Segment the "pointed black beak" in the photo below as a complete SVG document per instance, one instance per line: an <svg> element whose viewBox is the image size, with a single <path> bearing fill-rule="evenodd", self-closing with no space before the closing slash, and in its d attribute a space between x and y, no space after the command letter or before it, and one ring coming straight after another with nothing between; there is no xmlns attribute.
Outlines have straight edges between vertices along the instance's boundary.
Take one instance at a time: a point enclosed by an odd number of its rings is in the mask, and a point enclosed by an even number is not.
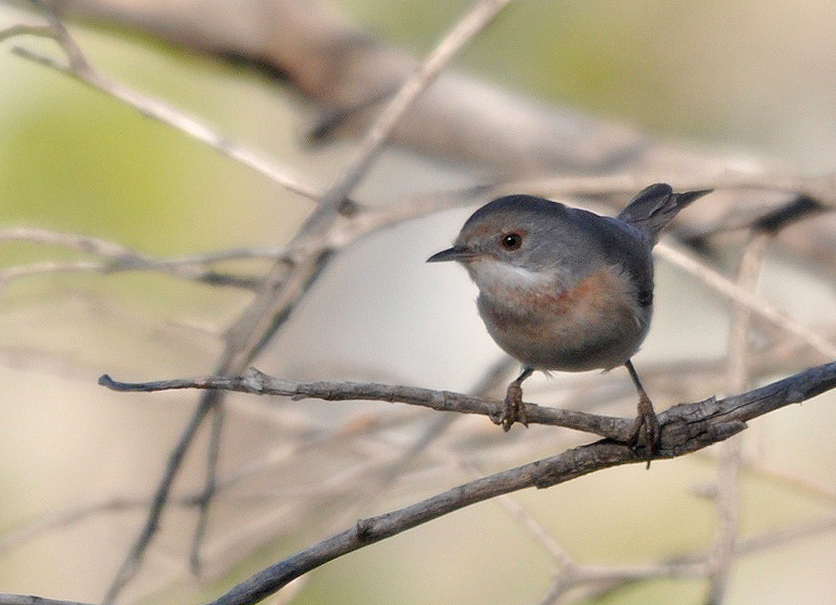
<svg viewBox="0 0 836 605"><path fill-rule="evenodd" d="M704 190L689 191L675 194L677 198L678 204L680 208L692 202L697 199L706 195L713 192L713 189L706 189Z"/></svg>
<svg viewBox="0 0 836 605"><path fill-rule="evenodd" d="M428 258L426 262L459 261L463 261L473 257L474 253L472 249L464 245L459 244L447 249L441 251Z"/></svg>

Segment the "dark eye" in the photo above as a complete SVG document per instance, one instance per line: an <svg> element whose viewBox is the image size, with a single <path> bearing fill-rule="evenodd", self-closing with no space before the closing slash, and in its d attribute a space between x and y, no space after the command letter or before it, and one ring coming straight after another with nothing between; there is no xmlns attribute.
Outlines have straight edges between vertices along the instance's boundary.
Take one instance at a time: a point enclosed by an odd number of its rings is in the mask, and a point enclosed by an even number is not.
<svg viewBox="0 0 836 605"><path fill-rule="evenodd" d="M520 248L522 241L522 236L518 233L514 232L510 232L503 235L501 240L501 244L503 248L510 251L514 251Z"/></svg>

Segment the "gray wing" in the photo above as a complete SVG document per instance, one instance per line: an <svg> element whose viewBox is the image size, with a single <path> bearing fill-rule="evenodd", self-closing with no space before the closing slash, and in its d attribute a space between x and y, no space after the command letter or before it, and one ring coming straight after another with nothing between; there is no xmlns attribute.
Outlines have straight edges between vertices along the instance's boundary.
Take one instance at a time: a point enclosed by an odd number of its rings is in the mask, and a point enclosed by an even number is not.
<svg viewBox="0 0 836 605"><path fill-rule="evenodd" d="M640 304L647 307L652 303L653 287L653 262L651 250L655 241L646 232L639 228L616 218L600 216L582 209L566 208L572 215L572 222L578 230L577 244L577 252L589 258L596 256L600 258L604 264L621 267L632 279L637 291Z"/></svg>

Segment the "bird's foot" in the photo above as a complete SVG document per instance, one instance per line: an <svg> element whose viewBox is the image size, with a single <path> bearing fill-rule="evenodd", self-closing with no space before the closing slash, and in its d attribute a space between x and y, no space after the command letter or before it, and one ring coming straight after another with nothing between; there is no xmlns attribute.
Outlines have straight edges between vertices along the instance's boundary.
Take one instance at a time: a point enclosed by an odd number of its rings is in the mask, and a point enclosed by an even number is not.
<svg viewBox="0 0 836 605"><path fill-rule="evenodd" d="M661 434L661 428L659 422L649 398L645 395L640 397L638 405L638 413L631 430L631 436L629 440L630 447L637 453L641 452L645 454L648 468L659 446Z"/></svg>
<svg viewBox="0 0 836 605"><path fill-rule="evenodd" d="M513 381L508 387L503 406L503 410L499 421L505 432L509 431L511 427L515 422L519 422L528 427L528 422L525 409L525 405L522 401L522 390L520 385Z"/></svg>

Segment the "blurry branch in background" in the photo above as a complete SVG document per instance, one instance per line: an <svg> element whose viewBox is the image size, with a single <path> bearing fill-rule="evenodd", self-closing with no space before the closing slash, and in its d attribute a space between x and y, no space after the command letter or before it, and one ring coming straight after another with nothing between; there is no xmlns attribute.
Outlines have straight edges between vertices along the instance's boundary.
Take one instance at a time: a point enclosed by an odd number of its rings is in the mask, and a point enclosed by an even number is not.
<svg viewBox="0 0 836 605"><path fill-rule="evenodd" d="M455 55L508 4L510 0L483 0L476 4L442 40L413 74L405 81L372 124L353 160L330 187L321 192L273 168L253 154L232 144L209 129L175 112L165 105L121 86L93 70L64 26L51 10L46 10L52 33L68 57L69 66L63 67L52 61L21 50L16 52L64 70L88 84L188 133L271 177L290 190L317 199L317 206L289 244L288 249L264 278L252 303L228 331L225 338L226 349L218 367L219 374L240 372L253 359L284 321L327 263L333 250L331 235L341 216L350 216L356 208L347 198L369 169L403 115ZM206 488L201 501L201 514L196 528L192 559L195 570L199 565L198 555L208 517L208 507L216 489L216 470L223 420L220 395L215 391L202 399L172 453L164 476L157 490L145 526L117 574L105 597L106 602L114 601L124 585L133 577L158 526L171 486L197 430L210 413L214 414L207 464ZM24 33L44 33L41 28Z"/></svg>
<svg viewBox="0 0 836 605"><path fill-rule="evenodd" d="M250 65L281 80L321 113L320 123L311 129L318 141L366 133L389 98L422 65L416 59L360 29L323 2L274 1L253 6L249 1L226 5L221 12L210 2L131 4L103 1L62 0L60 7L66 14L140 29L180 47ZM627 128L608 125L575 112L552 110L449 73L445 75L398 121L391 143L451 160L487 166L506 175L566 169L570 171L611 170L646 154L650 140ZM27 6L27 0L12 3Z"/></svg>
<svg viewBox="0 0 836 605"><path fill-rule="evenodd" d="M355 526L263 570L214 601L211 605L251 605L273 593L297 577L333 559L469 505L528 487L546 488L606 468L646 460L626 444L607 439L512 469L481 478L393 512L357 521ZM655 458L670 458L690 453L731 437L745 429L747 421L790 404L801 402L836 387L836 366L836 362L806 370L758 389L720 400L711 399L690 404L679 404L660 414L661 438ZM340 383L300 383L272 378L255 369L242 376L170 380L145 383L123 383L102 375L99 383L114 390L143 392L185 388L224 389L266 395L281 395L293 398L313 397L334 401L368 399L424 405L443 411L479 412L498 419L500 404L452 393L376 384ZM676 575L726 574L733 554L736 524L732 523L718 542L719 553L712 552L704 564L691 566L689 574L677 569ZM627 437L632 420L601 417L596 426L613 426L615 436ZM527 404L531 423L542 422L550 416L541 412L544 408ZM592 415L552 410L557 413L585 418Z"/></svg>
<svg viewBox="0 0 836 605"><path fill-rule="evenodd" d="M555 584L537 605L551 605L568 602L588 602L612 597L612 593L643 580L678 578L689 578L700 579L711 575L714 569L710 552L696 552L688 555L673 557L662 562L643 565L615 566L599 566L567 561L562 562L561 571ZM733 551L733 557L738 558L787 545L794 541L806 539L836 530L836 516L831 515L778 530L765 531L736 541Z"/></svg>
<svg viewBox="0 0 836 605"><path fill-rule="evenodd" d="M804 325L785 314L772 305L756 296L702 261L683 247L664 240L656 248L659 255L705 284L714 292L728 298L737 305L750 311L763 321L799 339L826 358L836 358L836 347L816 329Z"/></svg>
<svg viewBox="0 0 836 605"><path fill-rule="evenodd" d="M740 476L742 464L742 438L731 438L720 446L714 497L717 515L717 527L714 545L708 560L710 587L706 602L721 603L724 599L734 560L734 548L738 538L740 517ZM748 368L751 331L751 310L739 302L733 306L732 321L728 344L728 359L726 377L726 391L737 392L746 389L751 381ZM741 288L754 294L768 245L774 234L769 231L753 231L750 241L745 247L738 266L736 282Z"/></svg>
<svg viewBox="0 0 836 605"><path fill-rule="evenodd" d="M83 53L61 22L52 11L44 12L51 23L47 26L14 26L0 32L0 41L14 37L25 35L52 38L58 43L68 58L68 64L63 64L50 58L21 47L14 47L12 51L24 58L37 62L75 78L85 84L133 107L146 116L173 127L195 140L206 144L223 155L244 165L291 191L315 200L320 193L314 186L292 173L288 167L276 165L272 160L235 142L161 101L125 86L96 71L86 60Z"/></svg>
<svg viewBox="0 0 836 605"><path fill-rule="evenodd" d="M155 258L137 252L115 243L92 237L65 233L36 228L20 228L0 229L0 242L22 242L55 246L107 259L103 261L51 261L7 268L0 271L0 287L4 287L14 280L49 273L88 272L107 274L129 271L146 271L157 272L186 280L215 285L228 286L251 290L256 289L260 283L260 279L215 271L209 268L213 263L243 260L273 260L282 253L280 249L260 248L244 248L171 258Z"/></svg>
<svg viewBox="0 0 836 605"><path fill-rule="evenodd" d="M320 142L365 134L386 101L421 64L413 56L357 27L326 2L281 0L260 3L240 2L216 10L212 1L151 3L126 3L113 0L62 0L59 7L68 15L140 30L193 52L226 58L255 68L280 80L320 113L322 119L311 130L313 139ZM655 172L659 181L702 174L712 178L731 170L761 173L765 168L749 158L691 153L628 128L599 120L579 112L537 103L453 73L445 73L399 121L391 137L392 144L444 160L483 167L505 178L555 173L584 174L634 170ZM19 0L11 4L28 5L27 0Z"/></svg>
<svg viewBox="0 0 836 605"><path fill-rule="evenodd" d="M772 191L804 191L796 179L751 157L704 152L696 153L649 137L632 129L593 118L578 111L556 108L447 72L416 100L411 110L400 118L389 139L392 144L446 161L483 167L506 181L558 173L566 177L622 172L636 176L625 196L647 183L642 174L653 174L652 180L673 181L685 188L698 188L706 182L725 188L726 182L748 174L760 189L766 181ZM421 65L415 58L356 26L325 2L276 0L260 4L260 11L245 0L216 11L211 1L154 3L138 2L128 4L111 0L62 0L59 7L68 15L140 30L178 47L248 65L280 81L323 117L313 131L319 141L362 135L377 118L381 107ZM831 205L834 199L833 176L825 177L809 194ZM28 6L28 0L6 0L11 4ZM312 194L320 187L306 187ZM197 10L202 19L192 18Z"/></svg>
<svg viewBox="0 0 836 605"><path fill-rule="evenodd" d="M177 44L239 60L279 75L323 112L314 132L318 141L353 133L365 133L354 156L330 187L321 187L159 101L116 82L94 70L56 15L47 11L48 26L16 26L0 33L0 40L27 34L55 38L67 56L66 64L18 47L15 53L58 70L173 127L292 191L317 202L315 209L287 246L159 260L96 238L29 229L0 231L0 239L55 245L102 258L97 261L47 262L0 272L0 285L14 278L48 272L149 270L213 285L230 285L256 291L252 302L225 334L226 350L216 366L216 376L240 375L290 316L329 261L347 245L378 230L449 207L480 202L509 191L616 202L652 181L669 180L684 188L714 188L732 194L769 193L774 197L735 222L725 215L694 231L703 240L730 227L752 230L756 242L764 242L793 221L836 206L834 175L812 178L791 176L734 158L687 153L634 132L574 113L539 107L451 74L430 85L448 63L508 2L478 2L421 64L352 27L321 4L277 1L252 27L268 30L264 37L235 36L244 2L230 4L226 29L209 25L220 16L209 10L197 21L193 2L182 22L173 16L185 6L175 2L159 4L160 20L123 8L118 21L140 26ZM219 599L218 603L244 602L329 559L432 518L481 499L532 485L542 487L605 467L637 460L626 446L601 441L521 468L490 476L401 511L360 522L357 527L261 573L263 583ZM191 561L196 571L210 503L225 483L215 477L223 424L221 388L266 392L249 383L257 378L267 385L271 379L252 373L239 379L221 378L176 383L177 388L208 388L174 448L150 506L146 523L108 591L106 601L113 601L138 569L159 524L174 479L199 427L213 414L205 488L188 502L200 510ZM660 458L680 455L738 432L749 418L833 387L833 365L819 367L738 397L673 408L663 416L666 425ZM498 182L482 187L418 196L375 209L348 198L389 141L433 156L491 167ZM836 348L819 331L799 323L753 294L749 279L736 283L684 248L664 242L658 249L662 256L735 303L740 328L729 344L735 375L745 382L745 342L750 320L769 324L818 357L835 358ZM740 550L733 513L723 513L714 550L699 561L628 569L602 568L597 570L567 563L554 590L554 601L585 582L611 585L644 577L694 575L714 577L715 592L720 598L731 560ZM275 393L357 399L405 400L404 387L344 383L311 385L282 381ZM529 406L529 418L619 438L628 420ZM422 389L410 389L412 400L440 409L495 415L496 402ZM254 277L212 271L213 262L262 257L274 263L267 275ZM739 464L733 454L721 466L730 481L718 481L718 510L737 506L733 486ZM110 2L63 0L62 8L88 16L107 16ZM771 395L769 408L736 407L744 396ZM447 421L441 420L415 446L431 440ZM269 40L268 48L244 47L255 39ZM560 178L531 177L546 172L569 171ZM173 388L172 383L156 383L146 388ZM759 259L746 263L757 274ZM212 39L224 30L229 39Z"/></svg>

